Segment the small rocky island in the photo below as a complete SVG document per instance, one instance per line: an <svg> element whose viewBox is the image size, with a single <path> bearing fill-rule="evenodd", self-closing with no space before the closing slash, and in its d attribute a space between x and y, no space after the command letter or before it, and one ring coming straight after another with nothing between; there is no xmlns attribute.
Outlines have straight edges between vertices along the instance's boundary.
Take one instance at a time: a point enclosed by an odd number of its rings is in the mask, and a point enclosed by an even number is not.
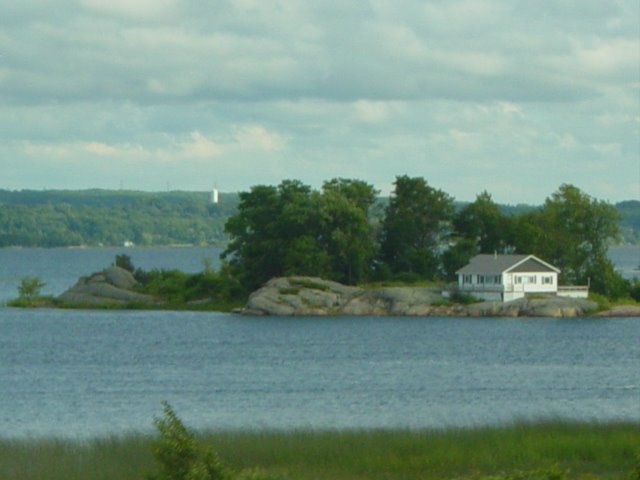
<svg viewBox="0 0 640 480"><path fill-rule="evenodd" d="M397 287L363 288L348 286L314 277L288 277L272 279L250 296L246 307L238 312L247 315L293 315L297 316L348 315L374 316L378 315L401 316L454 316L547 317L572 317L585 316L597 309L597 304L588 300L554 297L529 299L525 298L509 302L483 302L467 304L454 303L443 295L442 288L430 287Z"/></svg>
<svg viewBox="0 0 640 480"><path fill-rule="evenodd" d="M102 271L94 273L86 277L80 277L76 284L67 290L58 297L58 301L63 305L97 306L106 304L121 305L136 303L153 305L160 303L155 297L135 291L138 282L130 271L116 266L111 266Z"/></svg>
<svg viewBox="0 0 640 480"><path fill-rule="evenodd" d="M441 287L410 286L365 288L345 285L315 277L294 276L273 279L251 294L244 308L235 309L234 313L259 316L396 316L487 317L567 317L600 316L618 317L627 316L640 316L640 307L629 305L615 307L610 310L597 312L598 306L595 302L583 299L562 298L551 296L543 298L524 298L509 302L489 301L465 304L456 302L444 295ZM116 266L111 266L104 270L79 279L76 284L56 298L55 305L65 307L94 308L149 308L169 308L161 298L139 292L139 284L130 271Z"/></svg>

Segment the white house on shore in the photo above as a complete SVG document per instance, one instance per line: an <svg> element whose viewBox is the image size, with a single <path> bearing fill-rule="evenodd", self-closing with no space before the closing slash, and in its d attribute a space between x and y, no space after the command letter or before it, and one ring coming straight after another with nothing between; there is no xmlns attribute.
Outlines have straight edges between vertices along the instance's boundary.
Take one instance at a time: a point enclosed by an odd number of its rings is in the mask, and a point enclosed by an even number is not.
<svg viewBox="0 0 640 480"><path fill-rule="evenodd" d="M473 257L466 266L457 271L459 291L470 294L484 300L511 301L523 297L527 294L543 294L577 298L586 298L588 294L588 287L558 287L558 280L559 269L533 255L514 255L482 254Z"/></svg>

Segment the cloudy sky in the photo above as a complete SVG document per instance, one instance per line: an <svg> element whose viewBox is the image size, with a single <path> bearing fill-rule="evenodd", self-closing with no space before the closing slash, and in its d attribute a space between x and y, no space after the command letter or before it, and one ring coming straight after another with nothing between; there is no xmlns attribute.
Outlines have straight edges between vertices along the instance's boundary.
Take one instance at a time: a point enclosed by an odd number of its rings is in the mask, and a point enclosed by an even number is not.
<svg viewBox="0 0 640 480"><path fill-rule="evenodd" d="M2 0L0 22L0 189L82 188L208 190L216 184L221 191L240 191L256 184L276 184L286 178L297 178L317 188L324 181L338 176L366 180L388 194L396 175L420 176L460 200L470 200L485 189L500 203L540 203L563 183L572 183L595 197L615 201L640 198L640 0L632 0L158 0Z"/></svg>

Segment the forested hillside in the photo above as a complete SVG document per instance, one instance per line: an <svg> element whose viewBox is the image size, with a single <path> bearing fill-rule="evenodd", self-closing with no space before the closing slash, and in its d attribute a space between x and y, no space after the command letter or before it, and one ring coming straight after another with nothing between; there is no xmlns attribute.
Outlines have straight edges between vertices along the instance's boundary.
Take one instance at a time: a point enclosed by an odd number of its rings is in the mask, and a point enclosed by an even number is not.
<svg viewBox="0 0 640 480"><path fill-rule="evenodd" d="M181 244L217 244L225 242L228 238L224 230L226 219L236 212L239 199L236 193L221 194L217 205L210 204L209 192L148 192L109 190L82 190L78 191L56 190L39 191L29 190L16 191L0 190L0 247L16 246L58 247L83 245L94 246L103 245L107 246L122 245L127 241L143 246ZM626 243L640 243L640 201L624 201L616 205L620 220L621 240ZM500 205L500 211L506 215L516 215L539 208L527 205ZM380 219L388 202L388 198L379 198L371 214ZM465 207L465 203L455 202L455 210Z"/></svg>
<svg viewBox="0 0 640 480"><path fill-rule="evenodd" d="M619 216L620 226L622 236L625 243L636 244L640 244L640 201L636 200L626 201L616 204L616 208Z"/></svg>
<svg viewBox="0 0 640 480"><path fill-rule="evenodd" d="M210 203L209 192L175 192L153 193L129 191L88 190L78 191L12 191L0 190L0 247L13 246L31 246L52 247L86 245L122 245L126 242L132 242L136 245L215 244L225 241L224 222L237 208L238 199L236 194L221 194L217 205Z"/></svg>

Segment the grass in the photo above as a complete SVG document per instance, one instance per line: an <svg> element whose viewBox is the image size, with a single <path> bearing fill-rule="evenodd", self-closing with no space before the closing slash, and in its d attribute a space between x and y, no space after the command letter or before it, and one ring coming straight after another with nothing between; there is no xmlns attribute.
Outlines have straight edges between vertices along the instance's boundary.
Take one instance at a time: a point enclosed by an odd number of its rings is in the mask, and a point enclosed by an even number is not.
<svg viewBox="0 0 640 480"><path fill-rule="evenodd" d="M608 310L614 307L618 306L622 306L629 305L636 306L640 305L640 303L635 300L631 298L622 298L614 300L608 298L598 293L590 292L588 299L596 303L597 307L596 311L601 311Z"/></svg>
<svg viewBox="0 0 640 480"><path fill-rule="evenodd" d="M640 422L608 423L580 423L550 421L537 423L521 423L507 426L441 430L251 431L211 432L199 436L205 441L212 444L224 462L236 470L258 467L275 479L293 480L436 479L478 480L492 478L552 479L550 475L517 477L518 472L547 471L566 472L566 476L554 477L583 480L604 479L639 480L630 473L639 467L640 441ZM138 480L153 472L156 466L150 452L151 436L134 435L86 441L52 439L0 440L0 478L7 480Z"/></svg>
<svg viewBox="0 0 640 480"><path fill-rule="evenodd" d="M75 302L65 302L50 296L45 297L23 298L12 299L7 302L5 306L19 308L50 308L73 309L106 310L157 310L180 311L204 311L231 312L233 309L245 306L246 300L207 300L199 302L156 302L152 303L138 302L132 302L104 301L95 303Z"/></svg>

